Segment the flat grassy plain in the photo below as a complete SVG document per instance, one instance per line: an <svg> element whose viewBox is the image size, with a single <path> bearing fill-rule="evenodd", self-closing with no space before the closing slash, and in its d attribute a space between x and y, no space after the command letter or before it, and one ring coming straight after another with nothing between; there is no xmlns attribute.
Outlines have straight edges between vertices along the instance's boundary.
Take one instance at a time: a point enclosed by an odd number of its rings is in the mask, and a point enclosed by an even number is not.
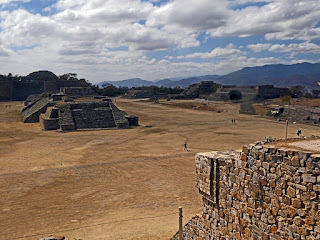
<svg viewBox="0 0 320 240"><path fill-rule="evenodd" d="M239 105L210 102L208 106L200 101L162 101L158 103L128 100L117 98L115 104L127 113L139 116L141 126L133 129L93 131L82 131L63 133L52 131L41 131L39 123L25 124L20 121L19 113L23 106L21 102L0 102L0 239L37 239L53 235L62 235L70 239L94 240L99 239L169 239L178 229L178 206L182 206L186 216L191 217L201 212L201 199L195 187L195 176L194 155L198 152L239 149L245 144L264 139L265 136L284 137L284 124L257 116L238 115ZM320 135L320 127L296 124L289 126L289 136L295 136L297 128L301 128L304 136ZM189 153L183 150L184 142L188 139ZM236 124L231 124L232 118L236 118ZM163 216L156 218L148 218L153 216Z"/></svg>

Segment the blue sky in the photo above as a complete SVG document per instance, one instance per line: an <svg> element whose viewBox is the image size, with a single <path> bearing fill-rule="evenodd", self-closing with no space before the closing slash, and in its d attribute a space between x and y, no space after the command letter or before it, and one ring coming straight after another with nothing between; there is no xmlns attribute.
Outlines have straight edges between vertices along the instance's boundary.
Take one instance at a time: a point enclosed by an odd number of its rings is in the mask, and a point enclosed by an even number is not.
<svg viewBox="0 0 320 240"><path fill-rule="evenodd" d="M0 74L11 74L25 75L36 70L50 70L58 75L70 72L75 72L82 77L94 83L138 77L148 80L211 74L225 74L246 67L270 64L293 64L303 62L320 62L320 7L319 0L193 0L76 0L0 0Z"/></svg>

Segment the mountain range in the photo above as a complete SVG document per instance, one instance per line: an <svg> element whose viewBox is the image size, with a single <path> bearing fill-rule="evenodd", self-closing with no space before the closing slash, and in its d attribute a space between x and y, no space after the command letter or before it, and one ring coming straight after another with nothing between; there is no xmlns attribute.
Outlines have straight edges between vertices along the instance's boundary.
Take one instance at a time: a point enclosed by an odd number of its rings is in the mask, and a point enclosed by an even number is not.
<svg viewBox="0 0 320 240"><path fill-rule="evenodd" d="M136 78L119 81L105 81L98 84L99 87L111 85L118 87L129 87L127 88L145 86L172 87L178 87L185 88L193 84L203 81L211 81L225 85L236 85L240 86L257 85L273 85L277 87L290 87L296 85L303 85L310 89L319 88L318 82L320 82L320 63L297 63L299 64L288 65L278 64L244 68L238 71L233 72L226 75L209 75L192 77L180 79L164 79L156 81L149 81Z"/></svg>

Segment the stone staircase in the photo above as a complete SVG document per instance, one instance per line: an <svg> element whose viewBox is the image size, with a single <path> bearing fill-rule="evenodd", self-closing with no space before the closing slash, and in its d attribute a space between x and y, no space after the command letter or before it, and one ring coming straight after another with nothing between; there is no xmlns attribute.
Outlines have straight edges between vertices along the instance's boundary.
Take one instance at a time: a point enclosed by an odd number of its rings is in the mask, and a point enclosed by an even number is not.
<svg viewBox="0 0 320 240"><path fill-rule="evenodd" d="M30 123L39 122L39 116L41 113L45 113L49 103L50 103L50 100L46 98L42 98L44 99L40 99L27 107L23 109L22 114L22 119L24 123Z"/></svg>

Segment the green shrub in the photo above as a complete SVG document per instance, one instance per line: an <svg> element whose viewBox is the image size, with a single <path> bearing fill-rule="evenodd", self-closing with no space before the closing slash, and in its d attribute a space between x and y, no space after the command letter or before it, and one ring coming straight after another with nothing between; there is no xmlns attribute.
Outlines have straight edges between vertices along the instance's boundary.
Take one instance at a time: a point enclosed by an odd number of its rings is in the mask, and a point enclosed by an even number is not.
<svg viewBox="0 0 320 240"><path fill-rule="evenodd" d="M273 116L272 112L270 111L272 110L267 110L269 111L266 111L265 115L268 116Z"/></svg>
<svg viewBox="0 0 320 240"><path fill-rule="evenodd" d="M249 114L254 114L252 115L256 114L256 111L252 103L250 102L244 102L242 103L241 103L240 107L240 111L239 111L240 113Z"/></svg>

